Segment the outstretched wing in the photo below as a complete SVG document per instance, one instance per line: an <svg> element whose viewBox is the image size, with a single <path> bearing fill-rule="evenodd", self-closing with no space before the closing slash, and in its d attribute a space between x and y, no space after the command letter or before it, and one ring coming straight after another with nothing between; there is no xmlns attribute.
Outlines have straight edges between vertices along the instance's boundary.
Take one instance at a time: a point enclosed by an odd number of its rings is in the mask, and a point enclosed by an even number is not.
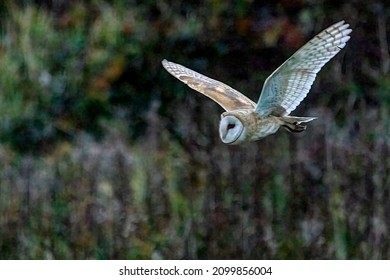
<svg viewBox="0 0 390 280"><path fill-rule="evenodd" d="M237 109L254 109L256 105L254 102L238 91L223 83L205 76L181 65L176 63L170 62L164 59L162 62L162 64L167 71L175 77L186 84L193 89L207 96L213 100L221 106L224 110L229 111Z"/></svg>
<svg viewBox="0 0 390 280"><path fill-rule="evenodd" d="M258 102L255 111L261 116L266 116L272 114L278 116L287 115L295 109L306 96L310 89L315 79L317 74L325 64L339 52L350 38L349 34L353 31L348 28L350 24L344 24L344 21L340 21L321 32L302 47L269 76L265 82Z"/></svg>

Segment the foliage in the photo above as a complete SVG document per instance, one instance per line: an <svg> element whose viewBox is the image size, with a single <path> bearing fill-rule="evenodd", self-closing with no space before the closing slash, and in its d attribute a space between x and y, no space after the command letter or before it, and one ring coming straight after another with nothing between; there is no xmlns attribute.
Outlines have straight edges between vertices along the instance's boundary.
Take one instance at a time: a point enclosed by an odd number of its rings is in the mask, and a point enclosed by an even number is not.
<svg viewBox="0 0 390 280"><path fill-rule="evenodd" d="M390 188L389 57L387 24L390 9L376 1L344 3L307 1L163 1L102 1L4 1L0 6L1 21L0 68L0 214L0 259L210 259L250 259L255 258L286 259L386 259L390 257L389 225L390 215L389 192ZM228 83L257 101L263 80L293 52L319 31L340 19L345 19L355 29L347 47L320 72L310 94L297 111L296 115L320 116L304 134L295 135L282 131L261 141L237 147L224 145L218 140L217 125L222 109L174 79L161 68L160 61L166 58Z"/></svg>

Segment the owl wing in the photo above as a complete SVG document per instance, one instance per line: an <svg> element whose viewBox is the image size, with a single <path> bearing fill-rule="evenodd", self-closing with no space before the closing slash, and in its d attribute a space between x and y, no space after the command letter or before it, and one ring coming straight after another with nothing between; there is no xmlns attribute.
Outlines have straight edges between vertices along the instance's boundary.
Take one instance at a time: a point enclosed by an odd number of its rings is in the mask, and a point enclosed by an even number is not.
<svg viewBox="0 0 390 280"><path fill-rule="evenodd" d="M257 104L238 91L223 83L203 75L176 63L170 62L164 59L162 62L162 64L167 71L175 77L186 84L193 89L207 96L213 100L221 106L224 110L229 111L237 109L242 109L246 108L250 109L254 109Z"/></svg>
<svg viewBox="0 0 390 280"><path fill-rule="evenodd" d="M306 96L310 89L315 79L317 74L325 64L339 52L350 38L349 34L353 31L348 28L350 24L344 24L344 21L340 21L321 32L302 47L270 75L265 82L258 102L255 111L261 116L273 115L280 116L287 115L295 109Z"/></svg>

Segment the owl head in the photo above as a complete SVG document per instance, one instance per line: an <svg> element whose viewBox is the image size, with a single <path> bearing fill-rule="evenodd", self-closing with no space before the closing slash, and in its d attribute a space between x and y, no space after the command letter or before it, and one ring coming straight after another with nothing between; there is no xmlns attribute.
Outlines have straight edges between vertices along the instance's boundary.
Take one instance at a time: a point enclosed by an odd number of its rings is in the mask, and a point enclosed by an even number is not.
<svg viewBox="0 0 390 280"><path fill-rule="evenodd" d="M238 144L244 141L246 132L246 129L243 122L238 115L233 113L234 112L226 112L221 115L221 118L219 126L219 132L221 140L226 144Z"/></svg>

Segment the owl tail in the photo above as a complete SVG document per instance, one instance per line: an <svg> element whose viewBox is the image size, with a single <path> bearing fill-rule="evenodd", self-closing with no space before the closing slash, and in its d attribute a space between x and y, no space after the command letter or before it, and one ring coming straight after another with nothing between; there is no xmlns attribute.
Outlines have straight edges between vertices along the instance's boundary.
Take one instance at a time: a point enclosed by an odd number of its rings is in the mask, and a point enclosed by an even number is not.
<svg viewBox="0 0 390 280"><path fill-rule="evenodd" d="M280 117L280 119L282 122L282 126L287 130L290 132L301 132L305 130L306 130L306 125L302 124L303 123L309 122L317 118L315 117L304 117L286 116L282 116L284 117Z"/></svg>

